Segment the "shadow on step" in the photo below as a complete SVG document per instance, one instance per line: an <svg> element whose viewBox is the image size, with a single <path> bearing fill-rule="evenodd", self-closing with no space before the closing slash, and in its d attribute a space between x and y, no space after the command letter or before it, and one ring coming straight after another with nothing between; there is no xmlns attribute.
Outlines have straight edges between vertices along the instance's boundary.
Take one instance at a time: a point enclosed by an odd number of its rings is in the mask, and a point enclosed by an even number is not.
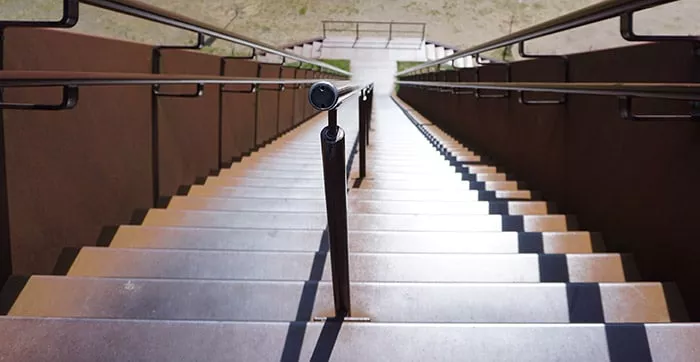
<svg viewBox="0 0 700 362"><path fill-rule="evenodd" d="M297 322L293 322L289 325L281 359L283 361L299 361L307 323L313 319L313 308L318 290L318 282L322 279L324 267L329 253L329 246L328 231L325 230L319 244L319 248L314 258L309 276L309 280L305 282L297 311L296 318ZM325 324L313 353L312 360L321 361L329 360L334 345L340 330L342 322L334 321L329 319Z"/></svg>

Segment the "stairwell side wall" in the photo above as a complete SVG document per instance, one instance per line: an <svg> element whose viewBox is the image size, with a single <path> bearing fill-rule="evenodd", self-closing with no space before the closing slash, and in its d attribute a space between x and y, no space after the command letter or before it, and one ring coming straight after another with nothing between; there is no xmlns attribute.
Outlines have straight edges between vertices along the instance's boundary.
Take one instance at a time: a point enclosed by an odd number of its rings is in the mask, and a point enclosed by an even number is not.
<svg viewBox="0 0 700 362"><path fill-rule="evenodd" d="M401 98L457 138L488 156L524 181L532 188L541 190L546 198L557 203L562 212L577 214L582 228L603 233L608 250L633 253L644 280L677 281L693 320L700 320L700 265L696 262L700 251L697 228L700 217L700 167L700 124L693 122L623 120L620 116L617 97L570 95L567 105L529 106L520 104L514 91L509 99L477 99L472 95L456 95L402 87L398 93ZM699 82L700 63L695 46L690 43L656 43L570 55L570 81L578 82ZM512 64L512 81L563 81L563 65L559 59L537 59ZM635 113L688 114L691 106L686 102L634 100ZM483 67L480 74L483 81L504 81L502 66ZM558 99L558 95L526 93L527 99ZM474 69L462 70L461 80L474 79ZM414 79L425 79L430 75L421 75Z"/></svg>
<svg viewBox="0 0 700 362"><path fill-rule="evenodd" d="M307 107L306 89L265 92L274 99L262 106L255 93L220 93L217 85L206 86L202 98L159 98L156 103L158 109L157 128L153 122L150 86L82 87L77 108L64 111L3 111L3 131L4 151L0 156L7 172L2 184L7 192L6 213L0 213L4 227L2 242L9 245L14 274L50 274L63 248L95 245L105 226L131 223L135 210L154 207L155 196L166 197L175 194L180 186L191 184L220 167L219 162L227 165L274 138L318 112ZM6 30L3 50L5 70L40 70L84 72L152 73L153 46L72 33L58 30L24 28ZM251 60L230 60L225 63L218 56L180 50L164 50L161 61L161 73L219 75L221 71L230 76L256 77L259 66L273 69L261 71L263 77L279 78L279 65L262 65ZM9 89L4 92L4 100L9 102L52 103L60 100L60 89ZM283 75L301 78L317 78L328 76L315 71L284 71ZM162 86L161 91L167 93L193 93L195 86ZM155 195L154 174L158 175L159 194ZM254 133L257 125L262 133L256 142ZM267 108L264 115L256 115L256 108ZM291 102L292 97L303 96L304 102ZM280 114L285 117L278 130L277 118ZM278 96L283 99L284 109L278 109ZM229 89L250 89L250 86L230 86ZM0 275L1 284L8 275ZM158 137L152 137L155 128Z"/></svg>

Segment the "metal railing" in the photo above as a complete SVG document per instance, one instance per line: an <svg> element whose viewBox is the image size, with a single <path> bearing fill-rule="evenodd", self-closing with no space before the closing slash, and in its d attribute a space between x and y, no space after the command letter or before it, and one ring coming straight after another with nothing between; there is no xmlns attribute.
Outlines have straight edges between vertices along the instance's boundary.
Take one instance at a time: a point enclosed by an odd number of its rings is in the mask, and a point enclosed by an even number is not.
<svg viewBox="0 0 700 362"><path fill-rule="evenodd" d="M204 45L204 36L224 40L264 52L280 56L283 63L288 60L296 61L330 71L345 76L350 76L351 73L339 68L321 61L304 57L278 48L236 33L160 8L135 0L63 0L64 7L62 19L57 21L0 21L0 30L9 27L52 27L69 28L75 26L80 18L78 8L81 3L155 22L181 29L191 31L197 34L198 43L188 48L201 49Z"/></svg>
<svg viewBox="0 0 700 362"><path fill-rule="evenodd" d="M359 94L359 130L358 134L360 161L360 178L365 177L365 154L372 109L373 89L373 84L363 86L349 85L337 87L332 83L323 81L313 85L309 91L309 101L317 110L328 111L328 125L320 133L322 154L330 252L336 318L346 318L351 316L348 243L347 174L345 155L345 131L338 125L337 111L344 101Z"/></svg>
<svg viewBox="0 0 700 362"><path fill-rule="evenodd" d="M526 105L535 104L565 104L560 101L526 101L521 94L526 91L555 93L567 95L572 94L607 96L615 96L619 98L618 107L621 118L630 120L653 119L684 120L696 119L699 115L693 111L689 114L676 114L636 115L632 110L632 98L646 98L687 101L700 102L700 84L695 83L554 83L516 82L481 82L477 83L459 82L404 81L403 81L395 82L402 86L423 88L427 90L436 91L448 90L453 94L466 94L458 92L460 89L489 90L518 91L521 95L519 102Z"/></svg>
<svg viewBox="0 0 700 362"><path fill-rule="evenodd" d="M228 85L251 85L252 87L249 93L254 93L260 85L301 86L309 86L317 82L317 79L285 79L251 78L216 76L202 76L182 75L111 73L89 72L35 71L0 71L0 89L13 88L64 87L63 103L54 105L24 104L13 104L0 102L0 109L49 110L61 110L74 108L78 104L79 94L79 87L100 86L128 86L149 85L154 86L154 92L157 92L157 87L163 85L198 85L197 93L191 96L201 96L203 92L202 87L207 84ZM347 85L347 80L330 83L341 87Z"/></svg>
<svg viewBox="0 0 700 362"><path fill-rule="evenodd" d="M529 40L576 28L620 16L620 29L622 37L629 41L686 40L691 39L700 40L698 37L678 36L641 36L634 33L633 26L633 14L638 11L677 1L679 0L607 0L560 17L493 40L455 53L437 60L426 62L397 73L397 76L409 75L418 71L448 63L458 59L470 56L478 57L482 53L512 45L518 44L520 49L524 49L524 43Z"/></svg>
<svg viewBox="0 0 700 362"><path fill-rule="evenodd" d="M397 37L414 38L419 39L416 45L404 43L399 44L401 48L420 49L422 46L426 36L426 23L413 22L359 21L348 21L322 20L323 30L323 39L327 38L329 34L354 34L354 42L348 47L355 48L390 48L391 44ZM387 41L381 44L363 45L357 45L362 37L368 35L386 35ZM333 47L346 47L344 46L330 46Z"/></svg>

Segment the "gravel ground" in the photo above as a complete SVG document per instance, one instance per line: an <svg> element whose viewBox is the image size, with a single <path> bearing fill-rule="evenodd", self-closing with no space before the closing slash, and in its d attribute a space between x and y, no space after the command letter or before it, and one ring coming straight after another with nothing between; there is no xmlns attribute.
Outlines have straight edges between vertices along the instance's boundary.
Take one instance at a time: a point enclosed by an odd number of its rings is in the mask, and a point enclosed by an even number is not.
<svg viewBox="0 0 700 362"><path fill-rule="evenodd" d="M144 0L142 1L209 23L276 45L317 37L322 34L321 20L417 21L427 23L427 39L455 46L460 48L481 43L592 4L594 0L358 0ZM72 31L154 44L171 44L194 43L194 36L190 33L95 8L82 4L80 23ZM614 20L543 38L528 43L528 50L551 53L569 53L625 45L619 36L618 22ZM635 18L638 33L689 34L700 34L700 22L696 21L700 13L700 0L683 0L640 13ZM60 17L62 0L0 0L0 19L47 19ZM208 51L228 54L232 49L217 41Z"/></svg>

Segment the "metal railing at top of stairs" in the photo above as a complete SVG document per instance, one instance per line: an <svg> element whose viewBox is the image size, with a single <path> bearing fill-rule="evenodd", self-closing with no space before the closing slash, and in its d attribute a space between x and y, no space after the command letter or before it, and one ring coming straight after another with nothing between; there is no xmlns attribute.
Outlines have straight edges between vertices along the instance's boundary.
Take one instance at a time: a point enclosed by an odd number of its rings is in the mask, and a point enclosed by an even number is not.
<svg viewBox="0 0 700 362"><path fill-rule="evenodd" d="M591 24L620 16L620 33L625 40L636 41L700 40L700 37L684 36L639 35L634 32L633 25L633 16L635 12L678 1L679 0L607 0L543 23L519 31L455 53L437 60L426 62L396 73L397 77L408 75L431 68L440 66L458 59L472 56L478 59L480 54L489 51L512 45L518 44L521 53L526 57L524 43L530 40Z"/></svg>
<svg viewBox="0 0 700 362"><path fill-rule="evenodd" d="M63 15L60 20L52 21L12 21L0 20L0 39L4 29L10 27L45 27L68 28L75 26L79 18L79 7L81 3L155 22L196 33L198 41L196 45L188 48L201 49L204 45L204 35L241 45L264 52L280 56L283 63L288 60L292 60L307 64L345 76L351 76L350 72L318 60L308 58L292 53L236 33L166 10L135 0L63 0Z"/></svg>
<svg viewBox="0 0 700 362"><path fill-rule="evenodd" d="M354 42L350 48L365 48L357 45L361 38L362 34L384 34L388 35L384 48L389 48L393 40L395 40L395 36L403 35L409 38L419 38L420 40L414 49L421 49L426 38L426 23L416 22L377 21L353 21L331 20L322 20L323 32L323 39L328 38L328 33L354 33ZM412 30L400 29L403 27L415 27L420 30ZM370 27L378 25L381 29ZM340 27L334 27L334 25L340 25ZM372 49L378 47L368 47Z"/></svg>
<svg viewBox="0 0 700 362"><path fill-rule="evenodd" d="M370 121L372 116L373 90L373 84L361 86L349 85L338 87L333 83L322 81L313 85L309 91L309 101L315 109L322 111L328 111L328 125L320 133L322 155L328 227L328 234L332 273L332 278L336 318L351 318L350 294L348 240L347 180L348 178L345 157L345 131L338 125L337 112L338 108L348 99L359 94L359 120L358 142L360 159L359 172L360 179L365 178L365 160L366 146L368 139Z"/></svg>

